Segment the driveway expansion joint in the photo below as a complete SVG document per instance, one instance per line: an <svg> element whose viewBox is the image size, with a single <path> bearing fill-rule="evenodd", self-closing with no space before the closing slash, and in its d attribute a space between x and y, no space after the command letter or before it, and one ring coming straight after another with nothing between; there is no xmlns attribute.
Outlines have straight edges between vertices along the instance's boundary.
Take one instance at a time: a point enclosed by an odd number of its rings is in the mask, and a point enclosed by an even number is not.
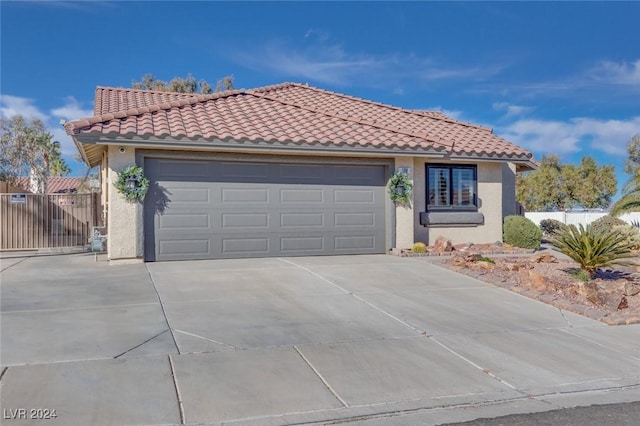
<svg viewBox="0 0 640 426"><path fill-rule="evenodd" d="M181 353L180 349L175 338L175 336L167 315L163 302L154 280L153 275L149 268L147 263L144 263L147 272L151 283L158 299L162 313L168 328L171 334L172 339L178 353L179 354Z"/></svg>
<svg viewBox="0 0 640 426"><path fill-rule="evenodd" d="M114 359L117 359L122 356L138 348L151 341L169 331L170 330L166 329L146 340L139 344L115 356Z"/></svg>
<svg viewBox="0 0 640 426"><path fill-rule="evenodd" d="M485 374L486 374L499 382L515 391L525 395L527 395L527 393L520 390L515 386L507 382L499 377L488 369L481 366L472 361L468 358L457 352L438 340L438 339L434 337L428 338L449 352L480 371Z"/></svg>
<svg viewBox="0 0 640 426"><path fill-rule="evenodd" d="M200 339L220 345L235 350L242 350L239 347L219 341L209 338L178 329L174 329L173 331L176 332Z"/></svg>
<svg viewBox="0 0 640 426"><path fill-rule="evenodd" d="M350 405L342 398L340 396L337 392L328 382L322 375L311 363L304 355L297 346L294 345L293 348L303 360L307 365L322 382L325 386L331 393L346 409Z"/></svg>
<svg viewBox="0 0 640 426"><path fill-rule="evenodd" d="M174 365L173 360L171 355L168 355L168 360L174 387L175 389L178 406L179 409L180 419L182 425L186 424L186 420L183 401L178 383Z"/></svg>
<svg viewBox="0 0 640 426"><path fill-rule="evenodd" d="M632 354L621 350L614 347L610 345L605 345L601 343L587 337L577 334L575 334L570 331L563 328L558 328L559 331L574 337L587 341L592 344L611 350L634 359L640 361L640 357L635 356Z"/></svg>
<svg viewBox="0 0 640 426"><path fill-rule="evenodd" d="M562 316L567 323L570 328L573 328L573 326L572 324L567 317L562 309L558 308L559 311Z"/></svg>
<svg viewBox="0 0 640 426"><path fill-rule="evenodd" d="M425 331L413 326L365 299L357 294L346 289L323 276L305 267L287 259L277 258L281 261L295 266L311 274L325 282L344 292L344 293L353 297L357 300L376 310L406 327L421 335L427 335L426 329Z"/></svg>

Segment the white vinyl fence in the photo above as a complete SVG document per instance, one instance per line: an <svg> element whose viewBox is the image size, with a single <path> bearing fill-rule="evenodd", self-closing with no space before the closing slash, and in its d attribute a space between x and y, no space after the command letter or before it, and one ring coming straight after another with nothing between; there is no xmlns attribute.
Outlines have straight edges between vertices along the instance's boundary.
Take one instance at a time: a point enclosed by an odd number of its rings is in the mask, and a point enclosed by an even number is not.
<svg viewBox="0 0 640 426"><path fill-rule="evenodd" d="M586 225L608 214L608 212L590 211L578 212L526 212L525 216L537 225L539 226L540 222L545 219L554 219L566 224L571 224L578 226L579 224ZM636 212L632 213L628 213L618 217L630 224L633 222L640 223L640 212Z"/></svg>

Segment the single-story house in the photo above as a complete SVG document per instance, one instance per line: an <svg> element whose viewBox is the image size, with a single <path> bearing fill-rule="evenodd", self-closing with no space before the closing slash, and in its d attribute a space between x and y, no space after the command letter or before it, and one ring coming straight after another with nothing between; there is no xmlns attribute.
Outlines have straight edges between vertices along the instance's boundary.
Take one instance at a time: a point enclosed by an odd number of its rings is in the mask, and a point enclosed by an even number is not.
<svg viewBox="0 0 640 426"><path fill-rule="evenodd" d="M441 236L457 242L494 242L502 239L502 217L515 213L515 173L536 168L531 153L493 134L492 129L455 120L439 112L410 110L365 100L296 83L285 83L247 90L234 90L204 95L100 87L96 89L94 116L64 124L88 166L101 166L102 195L107 214L108 255L111 261L147 261L279 256L387 253L392 249L408 248L418 241L429 243ZM134 163L142 167L151 185L143 202L127 202L114 186L119 171ZM414 183L409 203L393 204L389 195L389 179L400 170Z"/></svg>
<svg viewBox="0 0 640 426"><path fill-rule="evenodd" d="M56 177L49 177L47 181L46 190L47 194L54 194L77 193L84 179L77 177L54 176ZM38 185L29 177L18 177L11 185L7 182L0 182L0 193L37 193L36 189L33 185Z"/></svg>

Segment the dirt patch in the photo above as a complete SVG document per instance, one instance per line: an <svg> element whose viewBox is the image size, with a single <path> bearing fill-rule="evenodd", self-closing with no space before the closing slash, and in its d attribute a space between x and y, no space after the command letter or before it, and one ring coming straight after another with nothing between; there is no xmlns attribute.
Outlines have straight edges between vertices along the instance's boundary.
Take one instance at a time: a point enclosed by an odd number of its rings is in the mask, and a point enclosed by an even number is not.
<svg viewBox="0 0 640 426"><path fill-rule="evenodd" d="M497 258L485 253L458 253L449 259L442 261L442 265L452 270L513 291L565 310L599 320L610 325L619 325L640 323L640 270L636 267L623 267L599 271L595 278L584 281L579 278L579 268L576 262L558 259L552 254L544 252L529 256Z"/></svg>

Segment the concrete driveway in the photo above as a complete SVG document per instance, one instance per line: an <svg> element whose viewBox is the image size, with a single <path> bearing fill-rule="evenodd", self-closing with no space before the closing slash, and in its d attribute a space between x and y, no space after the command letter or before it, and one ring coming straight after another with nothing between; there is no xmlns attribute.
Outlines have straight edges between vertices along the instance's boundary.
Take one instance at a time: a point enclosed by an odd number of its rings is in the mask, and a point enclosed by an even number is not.
<svg viewBox="0 0 640 426"><path fill-rule="evenodd" d="M55 410L47 424L188 424L199 423L270 424L362 422L368 424L435 424L516 413L545 411L563 407L640 400L640 325L611 327L448 271L423 259L398 258L384 255L173 262L110 266L101 257L96 263L92 254L50 256L4 255L1 266L1 404L3 425L31 424Z"/></svg>

